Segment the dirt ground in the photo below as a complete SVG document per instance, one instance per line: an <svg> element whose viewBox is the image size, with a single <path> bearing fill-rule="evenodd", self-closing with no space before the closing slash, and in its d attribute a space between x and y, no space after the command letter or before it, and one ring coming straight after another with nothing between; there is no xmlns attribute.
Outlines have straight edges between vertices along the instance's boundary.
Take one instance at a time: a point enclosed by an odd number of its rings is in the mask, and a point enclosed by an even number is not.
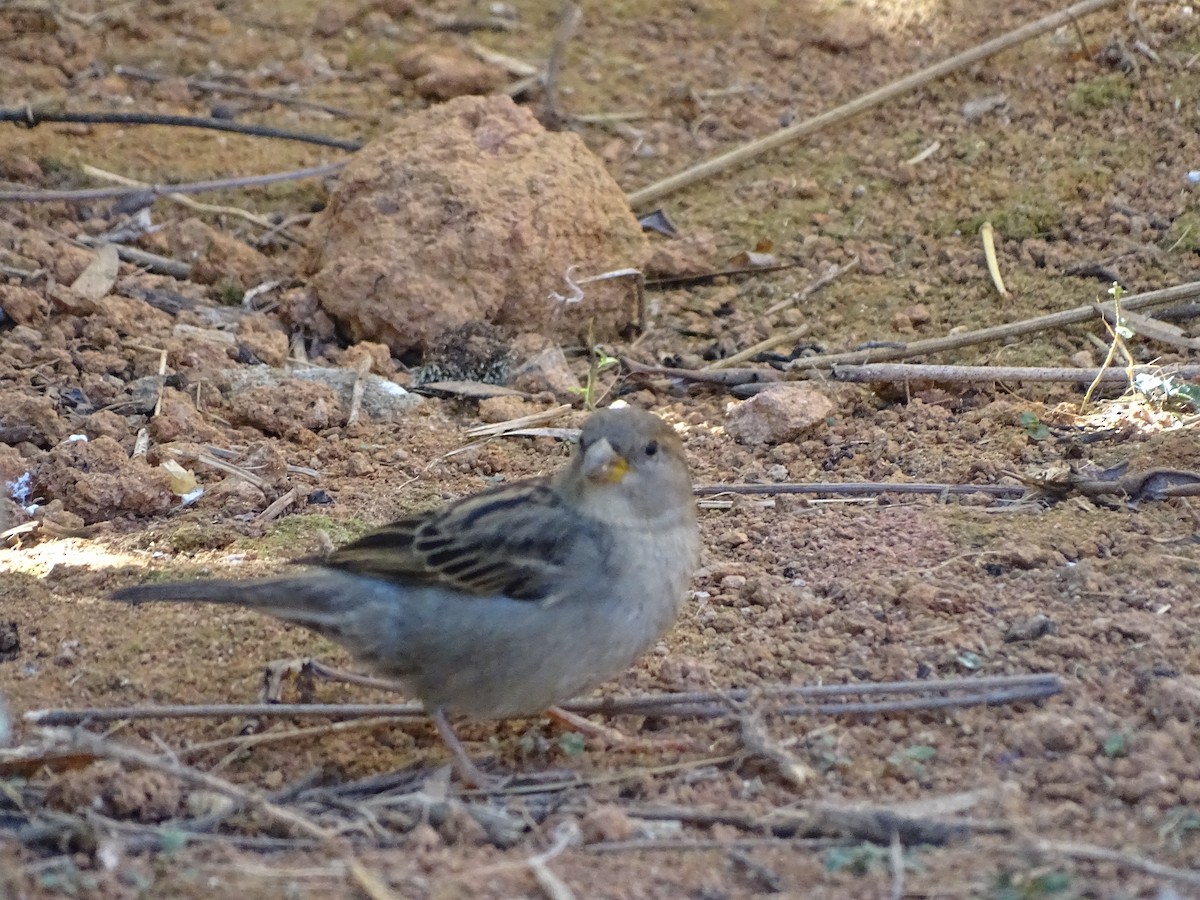
<svg viewBox="0 0 1200 900"><path fill-rule="evenodd" d="M325 719L139 719L90 726L123 745L221 777L341 833L323 846L259 808L228 816L189 841L188 823L223 809L211 790L127 762L71 760L24 769L0 759L0 897L692 897L1200 897L1200 506L1191 500L1068 495L1014 503L976 494L945 496L707 496L700 515L706 555L677 628L634 669L602 692L614 695L1053 673L1062 692L1041 701L860 716L787 713L763 693L717 718L615 716L605 722L660 744L629 752L534 721L468 725L461 734L485 769L519 774L521 788L487 800L446 782L446 752L427 723L296 733ZM150 577L263 573L398 516L498 483L556 470L569 450L551 437L472 440L465 431L506 408L531 413L556 404L545 394L508 405L433 397L391 422L365 415L353 424L327 392L262 392L241 403L214 388L222 370L252 367L300 336L313 363L349 367L356 357L335 336L317 337L284 306L246 310L227 270L180 280L124 266L104 302L71 306L63 293L94 257L75 240L113 227L112 201L0 204L0 326L0 459L8 537L0 552L0 687L18 749L44 745L27 710L256 702L267 661L310 656L346 667L350 660L322 639L242 611L109 604L108 591ZM1200 139L1200 21L1191 5L1144 2L1104 10L661 201L683 237L652 245L715 267L766 240L790 269L651 290L647 333L603 349L651 365L697 368L786 329L797 333L777 354L931 338L1103 301L1114 278L1131 294L1189 283L1200 269ZM224 104L245 120L348 139L370 139L470 69L469 40L520 59L544 60L556 26L557 2L168 2L0 3L0 105L207 115ZM824 110L1058 9L1052 2L627 2L588 5L562 63L560 112L627 191ZM793 441L740 445L724 429L734 398L723 388L607 370L601 388L668 418L682 434L697 484L888 481L996 485L1048 471L1200 470L1195 406L1163 407L1102 390L1083 411L1083 385L1017 383L876 388L817 380L834 411ZM159 184L285 170L346 158L330 148L185 128L52 124L1 132L0 188L34 190L95 186L84 165ZM923 362L1088 367L1102 363L1111 337L1096 320L930 356ZM159 199L143 249L171 256L186 218L249 247L296 284L303 252L229 212L194 212ZM923 822L958 822L955 834L892 846L820 824L815 811L867 806ZM197 197L284 220L319 208L330 184L315 179ZM159 461L182 441L261 476L261 484L194 462L204 496L187 507ZM1167 344L1133 328L1125 343L1136 362L1194 362L1195 306L1171 318L1184 335ZM305 107L190 89L179 77L221 78L353 111L348 118ZM738 725L749 715L795 766L756 759ZM319 682L310 693L319 702L392 702L373 689ZM991 221L1008 298L990 284L978 231ZM858 267L811 296L768 313L828 270L858 258ZM441 29L442 17L503 20L505 29ZM118 64L176 76L158 84L113 72ZM393 782L338 795L349 781L400 772ZM408 359L383 361L387 378L411 384ZM405 62L433 50L444 60L422 76ZM589 369L586 347L565 346L576 375ZM579 403L549 425L576 427L586 414ZM150 466L129 458L147 428ZM296 500L271 518L262 511L294 488ZM204 329L233 335L216 346L195 335ZM159 350L168 350L159 408Z"/></svg>

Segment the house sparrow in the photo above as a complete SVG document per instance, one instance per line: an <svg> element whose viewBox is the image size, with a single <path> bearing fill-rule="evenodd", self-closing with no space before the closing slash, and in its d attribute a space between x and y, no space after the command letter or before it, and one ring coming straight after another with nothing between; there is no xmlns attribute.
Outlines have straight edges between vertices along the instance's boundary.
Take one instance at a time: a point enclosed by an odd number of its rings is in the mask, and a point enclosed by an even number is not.
<svg viewBox="0 0 1200 900"><path fill-rule="evenodd" d="M673 429L650 412L627 408L597 411L586 422L570 463L554 477L531 479L483 491L423 515L401 519L317 559L300 560L319 567L303 574L249 581L215 580L140 585L117 591L112 598L125 601L200 601L244 606L311 629L345 646L357 659L400 683L428 709L465 776L476 782L479 776L449 726L448 713L483 720L536 715L626 670L674 623L701 552L696 513L683 446Z"/></svg>

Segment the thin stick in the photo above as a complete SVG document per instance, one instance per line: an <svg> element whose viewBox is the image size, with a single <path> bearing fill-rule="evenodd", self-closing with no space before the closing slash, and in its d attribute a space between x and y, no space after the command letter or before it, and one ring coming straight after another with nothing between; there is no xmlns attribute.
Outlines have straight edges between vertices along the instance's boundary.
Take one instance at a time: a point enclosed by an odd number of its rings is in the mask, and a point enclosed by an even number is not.
<svg viewBox="0 0 1200 900"><path fill-rule="evenodd" d="M358 118L360 114L350 110L287 95L283 93L251 89L224 83L189 77L184 79L189 89L200 92L219 93L231 96L239 96L270 101L274 103L319 111L341 118ZM155 83L169 80L171 76L132 67L117 65L113 69L114 74L127 78Z"/></svg>
<svg viewBox="0 0 1200 900"><path fill-rule="evenodd" d="M1040 855L1061 855L1084 860L1114 863L1119 866L1192 886L1200 887L1200 871L1179 869L1156 862L1147 858L1096 845L1081 842L1059 841L1033 839L1028 846L1031 850Z"/></svg>
<svg viewBox="0 0 1200 900"><path fill-rule="evenodd" d="M142 192L156 196L175 194L198 193L258 186L292 180L327 176L339 172L344 166L345 162L337 162L302 169L258 175L166 185L147 185ZM79 190L13 191L0 191L0 202L88 202L122 197L130 193L129 188L96 188Z"/></svg>
<svg viewBox="0 0 1200 900"><path fill-rule="evenodd" d="M348 872L356 886L360 888L371 900L399 900L398 895L392 892L379 876L368 870L360 861L353 857L349 857L345 860Z"/></svg>
<svg viewBox="0 0 1200 900"><path fill-rule="evenodd" d="M566 46L574 35L582 19L582 12L579 5L573 0L566 0L559 17L546 67L543 85L545 96L545 114L551 125L563 121L559 101L559 79L565 57Z"/></svg>
<svg viewBox="0 0 1200 900"><path fill-rule="evenodd" d="M125 245L116 245L119 258L123 261L155 274L163 274L181 280L189 279L191 271L191 264ZM92 248L100 246L104 241L88 236L81 236L72 241L83 246Z"/></svg>
<svg viewBox="0 0 1200 900"><path fill-rule="evenodd" d="M352 385L350 402L346 422L347 427L357 424L360 415L366 384L366 377L370 372L372 361L369 356L364 356L358 362L354 369L354 381Z"/></svg>
<svg viewBox="0 0 1200 900"><path fill-rule="evenodd" d="M321 725L280 731L265 731L254 734L233 736L190 745L176 750L177 754L192 755L229 747L235 747L239 752L249 748L282 741L294 741L302 738L315 737L355 730L364 730L382 726L399 724L414 721L410 718L387 716L347 719Z"/></svg>
<svg viewBox="0 0 1200 900"><path fill-rule="evenodd" d="M621 364L633 375L659 376L695 382L729 386L764 382L775 383L783 380L783 374L769 368L745 368L718 370L706 369L688 369L646 365L627 357L620 357Z"/></svg>
<svg viewBox="0 0 1200 900"><path fill-rule="evenodd" d="M783 848L817 850L857 844L858 840L842 838L809 838L752 837L729 839L634 839L620 841L606 841L590 843L583 848L588 853L615 853L652 851L673 852L728 850L734 848L752 849L771 848Z"/></svg>
<svg viewBox="0 0 1200 900"><path fill-rule="evenodd" d="M200 203L181 193L175 192L164 195L165 198L195 211L221 215L229 215L243 219L268 230L276 228L276 224L265 218L249 211L237 207ZM85 164L80 167L84 173L100 180L107 181L142 190L151 188L150 184ZM285 233L286 238L303 245L303 242Z"/></svg>
<svg viewBox="0 0 1200 900"><path fill-rule="evenodd" d="M889 361L957 349L977 344L1084 322L1096 317L1097 304L1089 303L1071 309L997 326L900 345L824 354L794 360L786 366L792 370L825 370L834 365ZM1190 282L1160 290L1122 297L1122 309L1145 309L1200 297L1200 282ZM1112 310L1112 301L1097 305L1101 310Z"/></svg>
<svg viewBox="0 0 1200 900"><path fill-rule="evenodd" d="M12 122L31 127L47 122L102 124L149 125L200 128L244 134L252 136L298 141L336 148L353 152L362 148L362 141L349 141L312 134L295 132L266 126L239 123L224 119L178 115L132 112L117 113L109 112L60 112L27 106L19 109L0 109L0 122Z"/></svg>
<svg viewBox="0 0 1200 900"><path fill-rule="evenodd" d="M294 503L298 501L299 497L299 489L294 487L267 506L255 519L256 522L266 522L271 521L278 517L283 511Z"/></svg>
<svg viewBox="0 0 1200 900"><path fill-rule="evenodd" d="M947 383L986 383L1006 381L1088 383L1094 382L1125 382L1129 379L1127 371L1098 368L977 366L886 363L875 363L860 365L835 365L829 376L836 381L865 383L928 381ZM1171 367L1135 366L1134 374L1144 373L1160 375L1170 374L1183 378L1200 377L1200 365Z"/></svg>
<svg viewBox="0 0 1200 900"><path fill-rule="evenodd" d="M271 484L253 472L245 468L224 461L204 451L193 454L179 454L185 458L191 458L196 462L241 478L263 491L270 489Z"/></svg>
<svg viewBox="0 0 1200 900"><path fill-rule="evenodd" d="M535 413L497 423L493 423L475 426L467 430L466 435L474 438L503 435L515 430L524 429L557 419L572 409L571 405L563 404Z"/></svg>
<svg viewBox="0 0 1200 900"><path fill-rule="evenodd" d="M806 299L840 277L857 268L860 263L860 257L855 256L843 266L830 266L826 272L819 276L802 289L770 307L764 312L765 316L770 316L788 307L793 306Z"/></svg>
<svg viewBox="0 0 1200 900"><path fill-rule="evenodd" d="M694 494L701 497L723 494L749 495L836 494L855 496L873 496L886 493L924 494L961 494L984 493L999 497L1020 497L1026 490L1020 486L984 484L893 483L845 482L840 483L721 484L694 487Z"/></svg>
<svg viewBox="0 0 1200 900"><path fill-rule="evenodd" d="M833 125L838 124L925 84L988 58L1006 49L1053 30L1076 19L1116 4L1119 0L1084 0L1066 9L1023 26L999 37L862 96L847 104L730 151L627 195L630 206L638 209L680 189Z"/></svg>
<svg viewBox="0 0 1200 900"><path fill-rule="evenodd" d="M70 725L144 719L323 716L341 718L384 716L403 718L424 718L428 715L420 704L267 704L174 705L72 710L50 709L27 711L24 720L37 725ZM845 696L891 694L933 694L946 691L1028 690L1039 697L1060 691L1062 686L1055 674L1043 674L877 683L809 686L778 686L756 689L755 695L767 698L800 698L811 700ZM605 714L666 715L677 706L694 707L705 704L720 704L710 717L728 714L730 700L741 701L751 698L750 690L736 689L722 692L657 693L625 698L603 698L579 700L562 704L562 708L581 714ZM844 705L830 704L809 708L818 712L846 710ZM689 707L688 715L696 715Z"/></svg>

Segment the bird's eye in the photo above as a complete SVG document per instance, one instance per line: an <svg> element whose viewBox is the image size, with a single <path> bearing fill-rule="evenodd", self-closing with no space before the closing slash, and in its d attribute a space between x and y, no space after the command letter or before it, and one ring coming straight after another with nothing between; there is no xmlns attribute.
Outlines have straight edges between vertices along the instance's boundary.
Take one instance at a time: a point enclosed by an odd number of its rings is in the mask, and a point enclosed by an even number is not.
<svg viewBox="0 0 1200 900"><path fill-rule="evenodd" d="M645 446L645 455L648 457L652 457L656 455L658 451L658 442L652 440Z"/></svg>

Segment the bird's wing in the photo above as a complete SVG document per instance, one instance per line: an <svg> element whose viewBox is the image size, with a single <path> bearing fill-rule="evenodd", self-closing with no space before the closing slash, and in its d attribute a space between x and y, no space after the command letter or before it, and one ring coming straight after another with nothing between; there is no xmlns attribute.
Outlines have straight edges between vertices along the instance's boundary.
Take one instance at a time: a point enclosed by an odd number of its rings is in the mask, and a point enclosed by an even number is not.
<svg viewBox="0 0 1200 900"><path fill-rule="evenodd" d="M319 564L414 586L441 586L479 596L503 595L516 599L553 601L555 591L572 571L594 569L596 561L604 559L603 529L571 508L549 482L524 482L481 492L426 515L399 520L334 551Z"/></svg>

